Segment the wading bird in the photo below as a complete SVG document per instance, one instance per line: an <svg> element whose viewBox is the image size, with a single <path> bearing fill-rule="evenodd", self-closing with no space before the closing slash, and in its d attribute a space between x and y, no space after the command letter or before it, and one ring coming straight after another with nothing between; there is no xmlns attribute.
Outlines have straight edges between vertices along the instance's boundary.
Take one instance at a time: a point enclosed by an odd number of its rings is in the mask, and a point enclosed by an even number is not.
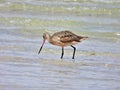
<svg viewBox="0 0 120 90"><path fill-rule="evenodd" d="M47 33L43 33L43 41L42 45L39 50L38 55L40 53L44 44L46 40L50 43L54 45L56 45L62 47L62 51L61 58L62 60L64 53L64 47L67 46L71 46L74 50L72 58L73 60L75 56L75 53L76 49L73 45L78 43L88 38L89 37L83 36L79 36L69 31L61 31L59 32L54 33L51 37L51 35Z"/></svg>

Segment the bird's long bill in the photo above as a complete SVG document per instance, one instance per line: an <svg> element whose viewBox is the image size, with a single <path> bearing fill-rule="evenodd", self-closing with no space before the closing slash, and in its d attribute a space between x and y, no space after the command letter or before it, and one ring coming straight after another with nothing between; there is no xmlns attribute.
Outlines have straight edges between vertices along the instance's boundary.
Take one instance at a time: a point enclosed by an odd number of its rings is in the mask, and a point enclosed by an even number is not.
<svg viewBox="0 0 120 90"><path fill-rule="evenodd" d="M45 40L44 38L42 45L39 50L38 55L40 53L42 49L45 42Z"/></svg>

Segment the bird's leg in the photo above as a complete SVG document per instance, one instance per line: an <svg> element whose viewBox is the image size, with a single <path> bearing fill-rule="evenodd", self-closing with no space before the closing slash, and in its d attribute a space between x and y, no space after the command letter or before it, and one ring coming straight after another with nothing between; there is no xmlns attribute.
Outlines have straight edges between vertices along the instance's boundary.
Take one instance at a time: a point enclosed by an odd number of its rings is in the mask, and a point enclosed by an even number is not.
<svg viewBox="0 0 120 90"><path fill-rule="evenodd" d="M74 59L76 48L73 46L72 45L70 46L74 48L73 56L72 59Z"/></svg>
<svg viewBox="0 0 120 90"><path fill-rule="evenodd" d="M62 60L64 53L64 47L62 47L62 51L61 58Z"/></svg>

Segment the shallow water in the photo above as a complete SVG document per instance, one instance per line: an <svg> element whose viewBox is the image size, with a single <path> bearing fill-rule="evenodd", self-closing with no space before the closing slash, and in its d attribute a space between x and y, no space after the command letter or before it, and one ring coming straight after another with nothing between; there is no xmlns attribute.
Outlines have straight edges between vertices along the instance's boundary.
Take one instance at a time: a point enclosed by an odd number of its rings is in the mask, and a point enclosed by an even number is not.
<svg viewBox="0 0 120 90"><path fill-rule="evenodd" d="M1 0L0 3L0 90L35 90L95 90L120 90L120 30L120 0L51 0L53 1L45 0ZM61 52L61 48L50 44L47 41L40 55L37 54L42 42L42 36L43 32L47 32L52 33L63 30L69 30L79 35L84 35L89 37L88 39L79 44L75 45L77 49L75 59L75 61L71 59L72 57L73 50L70 46L65 48L65 53L63 61L60 58Z"/></svg>

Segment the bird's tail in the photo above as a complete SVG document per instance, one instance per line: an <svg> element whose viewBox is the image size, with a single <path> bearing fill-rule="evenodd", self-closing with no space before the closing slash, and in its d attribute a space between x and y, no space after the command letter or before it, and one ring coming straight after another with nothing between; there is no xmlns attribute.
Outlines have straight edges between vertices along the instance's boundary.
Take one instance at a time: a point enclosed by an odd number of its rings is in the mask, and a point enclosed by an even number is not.
<svg viewBox="0 0 120 90"><path fill-rule="evenodd" d="M80 40L81 41L85 40L89 37L85 36L79 36Z"/></svg>

